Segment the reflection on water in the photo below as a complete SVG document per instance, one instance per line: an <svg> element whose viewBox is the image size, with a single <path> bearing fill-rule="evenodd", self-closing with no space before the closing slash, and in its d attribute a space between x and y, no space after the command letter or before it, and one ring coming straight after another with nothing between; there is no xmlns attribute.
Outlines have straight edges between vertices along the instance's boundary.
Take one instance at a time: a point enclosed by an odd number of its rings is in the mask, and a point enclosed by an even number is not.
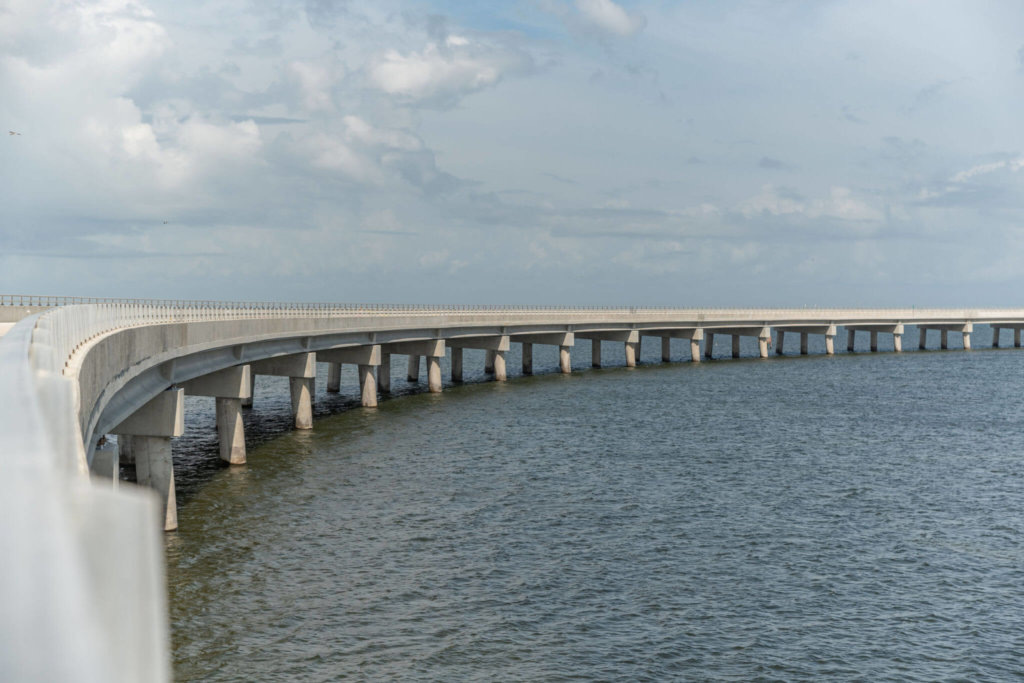
<svg viewBox="0 0 1024 683"><path fill-rule="evenodd" d="M472 382L437 395L413 393L369 411L356 408L355 378L347 376L342 396L320 395L315 430L290 431L286 389L261 376L255 409L248 416L249 463L236 469L218 466L211 405L190 399L189 432L177 446L181 530L166 536L176 677L180 680L688 680L1004 680L1022 668L1021 616L1024 612L1024 488L1020 350L970 352L866 354L646 366L516 379L506 384ZM536 368L558 365L537 347ZM483 363L468 352L467 370ZM647 346L647 360L654 361L661 350ZM578 352L573 364L584 367L590 360ZM396 367L394 387L406 386Z"/></svg>

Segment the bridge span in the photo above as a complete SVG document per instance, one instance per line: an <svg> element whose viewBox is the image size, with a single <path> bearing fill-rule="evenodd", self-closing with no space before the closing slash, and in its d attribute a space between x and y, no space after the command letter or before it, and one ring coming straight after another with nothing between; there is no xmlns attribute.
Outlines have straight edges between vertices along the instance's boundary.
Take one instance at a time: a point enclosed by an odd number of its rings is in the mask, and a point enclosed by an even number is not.
<svg viewBox="0 0 1024 683"><path fill-rule="evenodd" d="M787 339L799 336L799 353L808 354L810 335L824 336L825 353L834 354L837 330L846 330L846 351L855 351L858 333L867 334L869 350L879 351L879 336L893 340L885 348L899 353L907 326L918 329L918 349L927 349L929 331L938 331L938 347L947 349L949 332L960 336L962 348L969 351L975 324L991 326L993 347L1001 344L1001 330L1012 331L1012 345L1020 348L1024 309L767 309L490 307L248 303L191 301L111 300L3 295L0 299L0 446L5 464L0 493L5 560L0 592L6 614L0 627L0 678L11 680L169 680L166 613L159 531L177 528L171 440L184 432L184 395L214 397L221 459L232 465L245 464L244 407L252 403L256 374L288 377L295 428L312 429L317 362L327 364L327 392L339 391L342 363L356 366L362 405L371 409L391 389L394 357L405 358L407 381L424 381L428 392L443 391L442 358L454 384L463 380L465 348L485 351L485 369L497 382L509 379L507 356L512 344L521 345L521 373L534 373L533 345L558 346L558 371L569 374L577 341L589 342L590 365L601 367L603 344L622 344L627 367L636 365L643 338L659 338L662 362L672 362L672 339L683 340L685 361L739 356L741 337L756 339L758 357L784 353ZM117 485L118 466L125 457L134 461L141 488ZM725 335L732 341L724 355L714 342Z"/></svg>

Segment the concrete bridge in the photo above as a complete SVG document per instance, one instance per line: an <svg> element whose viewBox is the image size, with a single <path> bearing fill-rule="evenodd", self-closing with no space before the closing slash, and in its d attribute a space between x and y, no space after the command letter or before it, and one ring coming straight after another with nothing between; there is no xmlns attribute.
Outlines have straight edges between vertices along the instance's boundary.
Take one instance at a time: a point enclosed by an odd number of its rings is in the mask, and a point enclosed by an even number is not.
<svg viewBox="0 0 1024 683"><path fill-rule="evenodd" d="M727 356L739 357L741 337L755 338L760 358L783 353L787 339L799 336L799 353L807 354L809 335L823 335L826 354L834 353L837 330L846 330L848 351L856 350L857 333L867 333L870 351L879 350L879 334L899 353L906 326L918 329L918 349L926 349L929 331L938 331L940 348L946 348L950 331L961 336L963 349L970 349L975 324L993 328L992 346L1000 346L1000 330L1012 330L1012 344L1019 348L1024 309L930 310L445 307L114 300L3 295L0 299L0 447L4 460L4 477L0 486L0 538L4 543L0 671L2 680L157 681L169 679L165 594L159 531L177 528L171 441L184 431L184 395L214 397L221 458L232 465L245 463L244 407L252 403L255 374L287 376L295 428L312 429L316 363L327 363L327 391L339 391L342 363L357 366L362 405L371 409L391 388L394 358L406 359L406 381L421 382L432 392L443 391L442 360L447 357L451 383L463 380L465 348L484 350L486 371L497 381L508 380L507 354L513 344L521 345L521 373L534 373L533 345L558 346L558 371L569 374L577 341L590 341L590 364L600 368L604 344L623 344L626 366L636 365L643 338L659 338L663 362L672 361L672 339L683 339L691 362L715 357L715 338L730 336ZM116 486L120 459L133 458L141 487Z"/></svg>

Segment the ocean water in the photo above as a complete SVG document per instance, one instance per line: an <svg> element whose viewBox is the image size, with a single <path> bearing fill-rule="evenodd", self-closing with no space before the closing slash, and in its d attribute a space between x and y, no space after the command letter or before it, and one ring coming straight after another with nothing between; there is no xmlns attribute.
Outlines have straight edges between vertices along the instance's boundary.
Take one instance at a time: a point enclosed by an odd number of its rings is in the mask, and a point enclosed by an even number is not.
<svg viewBox="0 0 1024 683"><path fill-rule="evenodd" d="M575 349L573 375L558 375L555 349L535 347L535 377L519 377L516 349L509 355L510 382L485 382L482 352L466 351L467 383L434 396L404 381L404 357L393 357L395 395L372 410L359 409L353 368L346 367L342 395L319 394L315 430L291 432L285 382L259 377L255 407L247 415L249 464L228 469L217 462L212 399L188 399L188 433L175 444L180 530L166 535L175 678L182 681L570 681L1008 680L1024 675L1024 350L976 348L991 338L984 327L975 333L975 350L822 355L812 336L812 355L760 360L746 339L741 360L661 364L657 345L647 345L641 367L624 369L620 345L605 344L605 369L589 370L589 343ZM676 360L688 358L688 344L675 342Z"/></svg>

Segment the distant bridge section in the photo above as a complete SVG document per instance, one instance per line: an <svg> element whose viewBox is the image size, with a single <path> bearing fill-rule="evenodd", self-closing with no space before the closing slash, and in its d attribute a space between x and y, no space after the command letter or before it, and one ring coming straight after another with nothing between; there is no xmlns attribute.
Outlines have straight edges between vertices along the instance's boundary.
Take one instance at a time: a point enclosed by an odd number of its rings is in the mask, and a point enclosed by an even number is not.
<svg viewBox="0 0 1024 683"><path fill-rule="evenodd" d="M766 359L772 346L781 355L787 336L800 336L800 353L807 354L809 335L824 336L826 353L834 354L837 330L846 329L848 351L854 351L858 332L869 334L871 351L877 351L879 334L892 337L892 349L899 353L907 325L919 329L919 349L925 349L929 330L939 331L941 348L946 348L949 332L960 334L967 350L976 323L993 327L993 346L1000 346L1000 330L1012 330L1016 348L1024 325L1024 309L718 309L408 306L87 299L0 295L0 444L5 476L0 485L0 537L5 545L5 575L0 587L4 616L0 624L0 680L169 681L167 618L159 532L177 527L171 442L184 431L184 395L214 396L221 458L232 466L245 463L244 408L252 403L256 374L287 376L295 428L312 429L317 362L327 364L327 391L339 391L342 364L356 365L362 405L371 410L391 389L393 356L406 356L406 380L419 383L423 363L427 391L443 391L442 359L448 358L451 383L463 381L465 348L485 351L485 369L497 382L508 379L507 355L513 344L521 345L521 373L533 373L533 345L558 346L558 371L569 374L576 339L589 340L591 365L601 367L603 344L623 344L626 366L636 365L644 337L661 339L661 360L671 362L672 338L688 341L690 362L714 358L716 337L729 336L731 357L739 357L741 337L757 339L758 355ZM141 487L116 487L120 461L133 458ZM116 449L106 436L118 435Z"/></svg>

